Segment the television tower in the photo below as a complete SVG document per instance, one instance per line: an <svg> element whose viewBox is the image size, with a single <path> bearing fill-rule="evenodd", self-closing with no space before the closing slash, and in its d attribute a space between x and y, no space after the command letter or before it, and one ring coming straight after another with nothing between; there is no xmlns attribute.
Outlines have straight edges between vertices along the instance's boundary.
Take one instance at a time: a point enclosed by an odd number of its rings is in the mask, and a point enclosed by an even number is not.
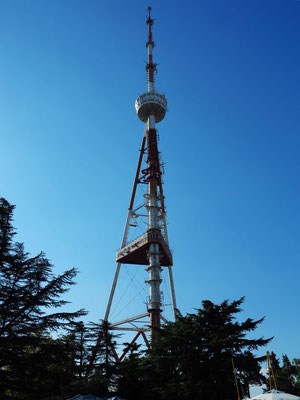
<svg viewBox="0 0 300 400"><path fill-rule="evenodd" d="M136 331L137 333L132 343L134 343L139 335L142 335L147 345L149 345L145 332L150 331L151 342L155 338L155 334L162 324L167 323L167 319L163 316L163 294L161 290L161 273L163 267L167 268L171 295L173 314L175 319L176 313L176 303L172 272L173 262L168 240L166 217L162 180L162 165L160 155L158 150L156 124L164 119L167 108L167 101L164 95L155 91L154 82L154 73L157 65L153 61L153 53L154 43L152 37L152 26L154 21L151 17L151 7L148 7L147 25L148 29L148 38L146 45L148 58L146 68L148 79L148 90L137 98L135 102L136 113L140 120L145 124L145 128L131 197L121 247L116 256L117 266L109 298L104 320L109 322L110 312L122 264L130 264L145 265L148 273L149 296L145 308L145 313L125 319L119 322L110 324L112 329L127 331ZM146 217L146 228L142 235L129 243L128 239L129 230L137 225L137 219ZM146 185L147 189L142 204L136 205L136 192L139 185Z"/></svg>

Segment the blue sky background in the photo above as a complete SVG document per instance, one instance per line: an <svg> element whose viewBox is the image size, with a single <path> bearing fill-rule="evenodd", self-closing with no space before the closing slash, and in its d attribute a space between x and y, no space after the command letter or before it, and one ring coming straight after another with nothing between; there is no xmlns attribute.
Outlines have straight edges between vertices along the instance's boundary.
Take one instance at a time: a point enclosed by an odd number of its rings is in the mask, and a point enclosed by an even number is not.
<svg viewBox="0 0 300 400"><path fill-rule="evenodd" d="M227 0L174 2L153 0L155 50L153 59L159 63L156 88L167 95L169 110L164 121L159 124L160 138L159 146L166 164L164 177L170 241L174 252L174 274L178 305L182 313L191 312L206 298L216 302L246 296L242 317L267 318L254 335L275 336L270 347L279 356L299 357L300 305L299 287L300 191L299 186L300 112L300 2L295 0ZM54 264L56 274L74 266L79 268L78 283L68 295L73 309L83 307L90 311L88 319L94 321L103 318L115 268L115 252L121 241L143 130L134 110L135 97L146 90L146 1L54 0L7 0L0 3L0 135L0 169L1 195L16 206L15 219L19 241L24 241L27 249L33 255L43 249Z"/></svg>

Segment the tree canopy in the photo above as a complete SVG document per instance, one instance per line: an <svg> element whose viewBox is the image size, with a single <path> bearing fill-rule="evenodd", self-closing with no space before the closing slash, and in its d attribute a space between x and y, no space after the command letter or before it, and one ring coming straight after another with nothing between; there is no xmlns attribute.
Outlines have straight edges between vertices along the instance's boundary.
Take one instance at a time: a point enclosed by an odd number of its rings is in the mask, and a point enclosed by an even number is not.
<svg viewBox="0 0 300 400"><path fill-rule="evenodd" d="M282 364L273 351L270 355L270 359L272 368L274 375L276 385L278 390L282 391L299 396L300 396L300 358L294 358L291 362L286 354L282 354ZM267 388L270 383L266 382ZM274 386L273 379L271 381Z"/></svg>
<svg viewBox="0 0 300 400"><path fill-rule="evenodd" d="M245 298L230 302L226 300L219 305L207 300L202 302L202 308L197 309L196 314L178 315L176 322L168 324L162 328L152 348L143 359L133 359L126 361L131 369L134 361L140 371L137 385L142 391L130 399L143 395L143 399L184 399L188 400L201 399L211 400L220 399L224 400L236 398L236 392L232 367L232 357L235 364L242 393L245 396L249 394L249 384L263 384L265 378L260 372L260 364L266 357L256 357L254 352L271 341L265 338L252 339L247 338L248 333L253 331L264 319L254 320L249 318L242 322L238 321L236 316L241 310L240 306ZM119 394L126 396L126 385L123 377L121 381L124 389Z"/></svg>
<svg viewBox="0 0 300 400"><path fill-rule="evenodd" d="M242 320L240 313L244 298L233 301L226 300L217 305L207 299L202 302L202 307L184 316L178 313L176 321L168 323L159 330L150 350L144 351L136 344L124 344L128 351L125 360L120 363L114 355L117 337L111 330L107 322L85 324L77 319L85 314L84 309L72 313L62 310L66 302L63 297L74 283L76 271L73 267L60 275L53 274L53 267L43 252L32 258L25 250L24 244L14 241L15 231L12 225L14 207L2 198L0 205L0 400L58 400L80 393L93 393L98 396L118 394L127 399L186 400L229 400L237 397L232 366L233 358L242 397L249 395L249 385L266 383L260 372L260 364L265 358L256 355L260 348L268 344L272 338L253 338L252 332L263 322L263 318L256 320L249 318ZM282 367L273 353L272 362L279 389L300 395L300 358L291 361L284 355Z"/></svg>
<svg viewBox="0 0 300 400"><path fill-rule="evenodd" d="M0 202L0 379L1 383L0 392L0 399L32 399L40 397L44 389L51 384L51 377L59 372L50 371L54 362L62 367L68 360L66 353L66 348L61 340L53 340L50 335L59 330L65 328L79 317L85 314L84 309L72 313L59 310L67 303L62 297L74 282L76 271L73 267L60 275L54 275L52 271L53 267L43 252L33 257L26 252L23 244L14 241L15 230L12 225L14 207L1 197ZM41 378L44 373L44 379Z"/></svg>

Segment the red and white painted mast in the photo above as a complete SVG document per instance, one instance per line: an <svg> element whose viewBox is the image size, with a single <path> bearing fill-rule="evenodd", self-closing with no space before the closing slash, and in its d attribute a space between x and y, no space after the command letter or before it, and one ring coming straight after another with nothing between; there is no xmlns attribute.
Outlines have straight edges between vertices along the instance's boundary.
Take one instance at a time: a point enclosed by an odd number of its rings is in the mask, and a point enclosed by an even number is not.
<svg viewBox="0 0 300 400"><path fill-rule="evenodd" d="M149 5L148 9L148 13L149 13L147 20L148 30L148 40L146 43L147 50L148 54L148 62L146 66L146 69L148 73L148 92L150 92L154 91L154 73L156 70L156 64L153 63L153 59L152 52L154 47L154 43L152 39L152 26L154 21L151 18L151 8Z"/></svg>
<svg viewBox="0 0 300 400"><path fill-rule="evenodd" d="M159 213L159 187L160 175L159 156L157 144L157 136L155 124L159 122L164 118L167 107L167 102L165 96L155 92L154 83L154 74L157 65L153 63L153 58L152 51L154 47L154 43L152 39L152 30L153 20L151 17L151 7L148 7L149 14L147 19L148 31L148 40L146 44L148 55L148 61L146 69L148 73L148 92L143 94L137 98L135 105L138 117L146 124L145 129L147 141L148 186L147 202L148 218L148 232L155 233L160 233L160 228L158 219ZM149 301L150 329L152 339L156 329L160 328L161 299L160 289L161 279L160 251L158 243L151 243L149 246L148 256L149 260L149 266L147 270L149 273L149 278L148 282L150 289Z"/></svg>
<svg viewBox="0 0 300 400"><path fill-rule="evenodd" d="M148 7L147 25L148 29L148 39L146 43L148 58L146 68L148 75L148 86L147 91L139 96L135 102L135 107L138 117L145 125L144 133L131 197L121 246L116 255L117 266L108 302L104 320L108 321L110 317L110 312L122 264L129 264L144 265L149 275L147 282L149 286L149 299L147 303L147 312L110 324L112 329L138 332L132 343L142 334L147 345L149 344L144 333L150 330L152 341L160 325L168 322L162 312L161 279L161 271L163 266L168 268L174 318L176 318L177 309L172 271L173 261L168 240L165 208L157 139L156 124L163 120L167 109L167 101L164 95L156 92L154 85L154 74L157 65L153 62L153 53L154 43L152 37L152 29L153 21L151 17L151 7ZM147 231L132 241L128 241L130 227L136 226L137 219L141 218L144 223L143 217L147 217ZM137 206L135 196L138 185L147 184L147 191L144 203ZM150 317L150 327L148 321L144 322L145 317ZM146 168L142 167L143 162L147 164Z"/></svg>

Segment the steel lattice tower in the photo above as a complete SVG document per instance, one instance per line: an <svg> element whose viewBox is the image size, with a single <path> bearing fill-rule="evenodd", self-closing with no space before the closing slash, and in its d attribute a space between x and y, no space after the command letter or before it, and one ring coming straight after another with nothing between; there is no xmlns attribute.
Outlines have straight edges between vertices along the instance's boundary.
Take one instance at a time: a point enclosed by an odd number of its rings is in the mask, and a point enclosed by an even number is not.
<svg viewBox="0 0 300 400"><path fill-rule="evenodd" d="M148 29L148 40L146 44L148 59L146 67L148 78L148 90L136 99L135 108L139 119L145 124L145 128L129 207L121 247L116 256L117 266L109 298L104 320L109 322L110 312L122 264L134 264L146 266L149 276L147 282L149 286L149 300L144 314L131 317L111 325L112 329L138 331L133 343L140 334L144 337L146 344L148 344L145 332L150 331L152 341L158 328L167 321L162 312L161 274L162 268L167 268L174 318L176 314L176 303L172 272L173 262L168 240L165 205L164 201L160 155L158 150L156 124L164 119L167 108L167 101L164 95L155 91L154 82L154 72L156 72L156 65L153 61L152 53L154 46L152 38L152 26L154 21L151 17L151 7L148 7L147 25ZM128 234L133 222L140 217L142 208L144 208L147 219L147 228L142 236L132 242L128 242ZM144 203L138 206L134 204L138 185L147 185L147 192L144 196ZM146 163L146 168L142 168L143 159Z"/></svg>

